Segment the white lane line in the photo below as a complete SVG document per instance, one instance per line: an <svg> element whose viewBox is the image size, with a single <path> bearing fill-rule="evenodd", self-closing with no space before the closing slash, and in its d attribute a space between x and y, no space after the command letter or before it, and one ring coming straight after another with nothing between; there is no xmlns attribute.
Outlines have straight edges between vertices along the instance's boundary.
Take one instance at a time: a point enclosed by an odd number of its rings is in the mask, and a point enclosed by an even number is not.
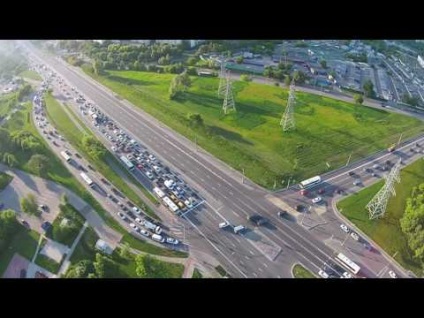
<svg viewBox="0 0 424 318"><path fill-rule="evenodd" d="M228 193L233 196L234 195L232 191L229 191Z"/></svg>
<svg viewBox="0 0 424 318"><path fill-rule="evenodd" d="M239 239L236 237L234 238L240 245L241 243L240 239Z"/></svg>
<svg viewBox="0 0 424 318"><path fill-rule="evenodd" d="M254 272L251 274L256 277L258 277L258 275Z"/></svg>
<svg viewBox="0 0 424 318"><path fill-rule="evenodd" d="M214 191L218 190L213 186L211 187L213 191Z"/></svg>
<svg viewBox="0 0 424 318"><path fill-rule="evenodd" d="M205 176L209 179L210 179L212 178L208 175Z"/></svg>
<svg viewBox="0 0 424 318"><path fill-rule="evenodd" d="M203 182L204 182L206 181L202 178L199 179Z"/></svg>
<svg viewBox="0 0 424 318"><path fill-rule="evenodd" d="M254 254L250 249L249 252L251 255L255 255Z"/></svg>
<svg viewBox="0 0 424 318"><path fill-rule="evenodd" d="M265 263L263 263L264 267L267 268L268 268L268 265Z"/></svg>
<svg viewBox="0 0 424 318"><path fill-rule="evenodd" d="M242 265L244 265L244 262L241 260L238 262Z"/></svg>
<svg viewBox="0 0 424 318"><path fill-rule="evenodd" d="M232 210L231 211L235 216L239 216L237 213Z"/></svg>
<svg viewBox="0 0 424 318"><path fill-rule="evenodd" d="M263 272L263 271L259 266L258 270L261 272Z"/></svg>
<svg viewBox="0 0 424 318"><path fill-rule="evenodd" d="M245 254L245 259L250 260L250 257L246 255Z"/></svg>

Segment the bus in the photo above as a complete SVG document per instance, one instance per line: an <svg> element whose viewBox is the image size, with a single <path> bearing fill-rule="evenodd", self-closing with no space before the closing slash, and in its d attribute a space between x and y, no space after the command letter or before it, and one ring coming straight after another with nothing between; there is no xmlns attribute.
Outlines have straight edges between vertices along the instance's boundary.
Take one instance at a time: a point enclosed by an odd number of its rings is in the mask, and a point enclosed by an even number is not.
<svg viewBox="0 0 424 318"><path fill-rule="evenodd" d="M339 263L351 272L356 275L360 271L360 267L343 254L341 253L339 253L336 258L337 261L339 261Z"/></svg>
<svg viewBox="0 0 424 318"><path fill-rule="evenodd" d="M68 162L72 161L71 160L71 158L65 151L61 151L60 153L64 159Z"/></svg>
<svg viewBox="0 0 424 318"><path fill-rule="evenodd" d="M168 208L173 212L175 213L179 210L178 206L168 197L166 195L163 199L165 205L169 207Z"/></svg>
<svg viewBox="0 0 424 318"><path fill-rule="evenodd" d="M306 189L311 188L321 183L322 181L320 176L316 176L311 178L310 178L301 182L300 181L300 186L302 189Z"/></svg>
<svg viewBox="0 0 424 318"><path fill-rule="evenodd" d="M95 184L94 183L84 172L81 172L80 175L85 182L91 187Z"/></svg>
<svg viewBox="0 0 424 318"><path fill-rule="evenodd" d="M134 165L133 164L126 156L122 155L120 158L124 163L129 170L133 170L134 169Z"/></svg>
<svg viewBox="0 0 424 318"><path fill-rule="evenodd" d="M154 193L160 198L162 198L166 195L165 194L160 188L154 187L156 188L153 188Z"/></svg>

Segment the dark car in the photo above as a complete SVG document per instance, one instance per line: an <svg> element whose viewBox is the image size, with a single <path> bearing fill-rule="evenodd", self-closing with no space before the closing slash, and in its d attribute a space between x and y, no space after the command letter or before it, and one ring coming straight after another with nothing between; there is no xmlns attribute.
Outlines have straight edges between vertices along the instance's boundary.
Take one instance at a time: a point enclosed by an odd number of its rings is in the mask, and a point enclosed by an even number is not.
<svg viewBox="0 0 424 318"><path fill-rule="evenodd" d="M20 278L26 278L26 275L27 273L25 269L21 269L20 274Z"/></svg>
<svg viewBox="0 0 424 318"><path fill-rule="evenodd" d="M82 157L77 153L75 153L75 155L76 157L81 159Z"/></svg>
<svg viewBox="0 0 424 318"><path fill-rule="evenodd" d="M355 174L355 172L351 171L347 174L350 176L354 176Z"/></svg>
<svg viewBox="0 0 424 318"><path fill-rule="evenodd" d="M20 220L22 225L25 226L28 230L30 227L30 225L26 220L22 219Z"/></svg>
<svg viewBox="0 0 424 318"><path fill-rule="evenodd" d="M252 222L253 223L258 226L260 226L268 222L267 221L264 217L263 217L259 215L252 215L247 217L248 221Z"/></svg>
<svg viewBox="0 0 424 318"><path fill-rule="evenodd" d="M78 168L80 168L78 169L84 172L88 172L87 169L86 169L81 165L80 164Z"/></svg>
<svg viewBox="0 0 424 318"><path fill-rule="evenodd" d="M86 166L91 170L93 171L97 171L90 165Z"/></svg>
<svg viewBox="0 0 424 318"><path fill-rule="evenodd" d="M110 185L110 183L106 180L103 178L99 179L102 180L100 181L106 185Z"/></svg>
<svg viewBox="0 0 424 318"><path fill-rule="evenodd" d="M46 221L42 223L41 228L46 232L51 228L52 224L50 222Z"/></svg>
<svg viewBox="0 0 424 318"><path fill-rule="evenodd" d="M322 188L318 190L319 195L320 194L324 194L325 193L325 189L323 188Z"/></svg>
<svg viewBox="0 0 424 318"><path fill-rule="evenodd" d="M304 210L304 206L302 205L296 205L296 211L300 212Z"/></svg>
<svg viewBox="0 0 424 318"><path fill-rule="evenodd" d="M286 216L288 212L284 210L281 210L277 212L277 215L280 217L285 217Z"/></svg>

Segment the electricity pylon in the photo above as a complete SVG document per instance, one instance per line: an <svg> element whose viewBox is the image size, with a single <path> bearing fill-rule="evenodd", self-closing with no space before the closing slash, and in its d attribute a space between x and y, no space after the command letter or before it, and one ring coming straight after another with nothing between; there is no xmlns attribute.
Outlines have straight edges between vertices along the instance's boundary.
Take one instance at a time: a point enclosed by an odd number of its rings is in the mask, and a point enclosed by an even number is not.
<svg viewBox="0 0 424 318"><path fill-rule="evenodd" d="M280 124L283 128L283 132L287 132L295 129L294 109L295 103L295 91L294 80L293 80L290 86L290 88L288 100L286 108L284 113L280 122Z"/></svg>
<svg viewBox="0 0 424 318"><path fill-rule="evenodd" d="M230 79L230 72L228 71L227 73L226 80L225 99L224 97L223 108L224 114L226 114L230 111L236 111L235 104L232 92L232 85Z"/></svg>
<svg viewBox="0 0 424 318"><path fill-rule="evenodd" d="M220 79L218 91L218 97L224 97L226 92L226 83L227 85L225 66L225 60L222 60L221 63Z"/></svg>
<svg viewBox="0 0 424 318"><path fill-rule="evenodd" d="M384 216L385 211L386 213L387 204L391 194L394 196L396 195L395 188L395 181L400 182L400 176L401 158L392 168L389 174L385 178L386 180L384 186L380 190L371 200L366 207L368 210L370 219L378 218Z"/></svg>

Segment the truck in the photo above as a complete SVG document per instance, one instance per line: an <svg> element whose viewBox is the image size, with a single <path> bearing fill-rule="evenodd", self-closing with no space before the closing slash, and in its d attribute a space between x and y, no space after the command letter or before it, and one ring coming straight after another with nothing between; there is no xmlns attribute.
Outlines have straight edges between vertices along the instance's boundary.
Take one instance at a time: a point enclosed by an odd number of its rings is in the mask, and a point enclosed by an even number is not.
<svg viewBox="0 0 424 318"><path fill-rule="evenodd" d="M391 145L388 149L389 152L393 152L396 148L396 144L392 144L394 145Z"/></svg>

